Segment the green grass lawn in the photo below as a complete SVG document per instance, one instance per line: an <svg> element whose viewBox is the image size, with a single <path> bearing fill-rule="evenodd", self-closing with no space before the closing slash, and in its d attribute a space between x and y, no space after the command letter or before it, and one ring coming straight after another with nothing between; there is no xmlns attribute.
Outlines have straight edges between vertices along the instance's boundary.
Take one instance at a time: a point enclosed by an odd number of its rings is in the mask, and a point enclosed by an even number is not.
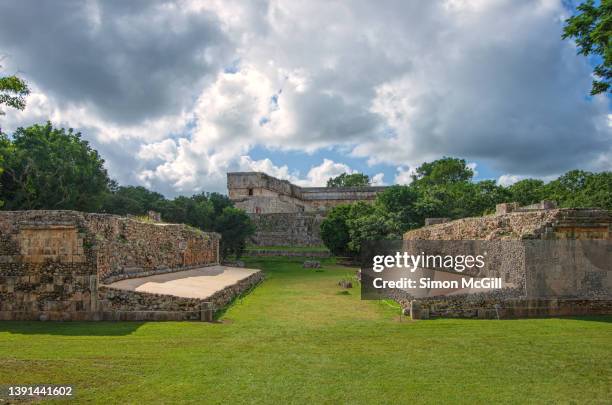
<svg viewBox="0 0 612 405"><path fill-rule="evenodd" d="M143 323L68 323L0 322L0 384L73 384L78 402L113 403L331 403L563 403L609 403L612 395L612 317L573 319L399 321L397 311L383 303L359 300L359 289L352 289L349 295L340 294L336 282L350 272L327 261L322 272L302 269L299 260L269 258L247 259L247 264L265 268L268 277L265 282L224 314L221 323L211 324L195 322Z"/></svg>
<svg viewBox="0 0 612 405"><path fill-rule="evenodd" d="M330 252L325 246L268 246L248 245L245 251L262 250L282 251L293 252Z"/></svg>

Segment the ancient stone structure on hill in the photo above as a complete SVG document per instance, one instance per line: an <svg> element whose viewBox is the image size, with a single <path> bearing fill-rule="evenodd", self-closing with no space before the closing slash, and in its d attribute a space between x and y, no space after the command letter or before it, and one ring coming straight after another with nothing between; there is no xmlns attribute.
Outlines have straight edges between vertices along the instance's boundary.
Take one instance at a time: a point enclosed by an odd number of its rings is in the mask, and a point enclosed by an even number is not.
<svg viewBox="0 0 612 405"><path fill-rule="evenodd" d="M134 219L104 214L94 214L71 211L1 211L0 216L0 320L171 320L200 319L202 306L206 305L207 314L211 307L222 307L237 294L259 280L262 276L259 271L208 297L193 298L118 289L111 286L116 281L170 273L177 277L186 270L219 265L219 234L206 233L184 225L142 222Z"/></svg>
<svg viewBox="0 0 612 405"><path fill-rule="evenodd" d="M504 288L483 292L465 292L459 291L444 295L415 297L399 300L416 318L441 317L477 317L481 318L599 314L612 314L612 212L599 209L557 209L550 201L521 208L516 204L499 204L495 215L463 219L440 223L407 232L404 236L404 243L428 243L432 241L476 241L486 248L490 265L480 270L466 271L465 275L478 278L497 277L503 280ZM437 269L428 276L445 278L444 269Z"/></svg>
<svg viewBox="0 0 612 405"><path fill-rule="evenodd" d="M319 233L320 224L329 208L339 205L359 201L373 201L378 193L386 187L354 187L340 188L318 187L300 187L287 181L275 178L264 173L254 172L235 172L227 174L228 195L238 208L244 209L251 217L256 226L256 233L252 241L256 245L269 246L273 245L286 246L311 246L322 245Z"/></svg>

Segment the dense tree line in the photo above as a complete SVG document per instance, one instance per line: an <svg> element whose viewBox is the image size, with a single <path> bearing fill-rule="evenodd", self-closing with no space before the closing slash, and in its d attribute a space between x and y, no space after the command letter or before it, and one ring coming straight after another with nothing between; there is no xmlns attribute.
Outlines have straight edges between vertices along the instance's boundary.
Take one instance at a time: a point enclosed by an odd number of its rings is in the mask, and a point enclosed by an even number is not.
<svg viewBox="0 0 612 405"><path fill-rule="evenodd" d="M222 236L221 250L224 257L233 254L240 256L244 249L246 240L255 230L246 212L235 208L227 197L218 193L202 193L188 197L182 196L171 199L142 187L120 186L108 176L103 160L96 150L81 138L81 134L70 129L56 128L48 124L16 129L11 138L0 132L0 202L4 210L62 209L119 214L144 215L150 210L158 211L166 222L185 223L203 230L219 232Z"/></svg>
<svg viewBox="0 0 612 405"><path fill-rule="evenodd" d="M321 235L325 244L336 255L358 255L362 241L368 240L391 239L399 238L408 230L423 226L426 217L446 217L454 219L472 216L478 216L493 212L497 203L516 201L522 205L533 204L545 199L556 201L560 207L595 207L612 209L612 172L593 173L579 170L569 171L557 179L548 183L535 179L526 179L505 187L491 180L487 180L476 182L472 181L474 173L466 164L465 160L448 157L419 166L410 185L394 185L378 195L373 205L362 202L334 207L328 214L321 227Z"/></svg>

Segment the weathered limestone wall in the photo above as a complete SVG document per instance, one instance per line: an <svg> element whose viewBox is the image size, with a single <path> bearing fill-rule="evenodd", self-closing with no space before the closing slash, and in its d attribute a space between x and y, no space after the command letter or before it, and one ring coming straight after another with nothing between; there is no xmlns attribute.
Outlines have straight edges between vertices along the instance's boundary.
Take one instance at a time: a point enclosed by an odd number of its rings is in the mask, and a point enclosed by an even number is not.
<svg viewBox="0 0 612 405"><path fill-rule="evenodd" d="M454 243L450 244L443 240L406 240L404 242L404 250L414 253L425 252L429 254L446 256L450 255L454 256L469 255L475 256L480 255L486 256L485 266L481 268L467 268L461 272L462 276L481 278L501 278L506 287L504 295L510 297L523 296L525 291L527 282L525 269L526 255L525 245L521 241L515 240L493 240L479 241L451 239ZM458 275L456 271L443 268L434 268L423 272L423 277L434 277L436 272L449 273L453 275Z"/></svg>
<svg viewBox="0 0 612 405"><path fill-rule="evenodd" d="M151 224L111 215L82 213L73 211L0 211L0 319L92 319L101 309L98 294L98 287L103 281L172 271L218 263L219 235L200 232L182 225Z"/></svg>
<svg viewBox="0 0 612 405"><path fill-rule="evenodd" d="M254 214L293 213L301 213L306 211L305 203L301 200L282 195L276 196L253 196L246 198L233 200L236 207L241 209L250 214Z"/></svg>
<svg viewBox="0 0 612 405"><path fill-rule="evenodd" d="M214 264L218 263L219 235L214 233L207 233L179 224L168 224L146 223L122 217L96 214L87 214L86 226L88 230L96 236L97 258L98 272L100 279L109 282L124 278L148 275Z"/></svg>
<svg viewBox="0 0 612 405"><path fill-rule="evenodd" d="M236 172L227 174L228 184L228 194L231 199L239 197L246 197L254 195L264 195L275 196L280 194L301 199L301 191L299 187L291 184L289 181L275 178L264 173L256 172Z"/></svg>
<svg viewBox="0 0 612 405"><path fill-rule="evenodd" d="M411 301L399 301L402 306L410 310L413 319L426 319L438 317L455 318L505 319L535 317L550 317L588 315L603 315L612 314L612 299L557 298L551 299L528 299L524 297L506 298L501 299L492 294L474 294L468 295L464 294L455 296L425 298Z"/></svg>
<svg viewBox="0 0 612 405"><path fill-rule="evenodd" d="M377 187L372 186L368 187L348 187L342 188L314 187L302 188L301 199L306 202L310 209L316 211L325 211L337 205L352 203L358 201L372 202L376 197L376 195L387 187Z"/></svg>
<svg viewBox="0 0 612 405"><path fill-rule="evenodd" d="M612 215L608 210L590 209L552 209L550 210L536 210L524 212L512 212L504 214L461 219L449 222L428 226L407 232L403 238L408 240L499 240L544 239L612 239Z"/></svg>
<svg viewBox="0 0 612 405"><path fill-rule="evenodd" d="M323 243L320 237L320 226L325 216L317 213L275 213L271 214L249 214L256 228L256 232L251 239L251 244L262 246L321 246Z"/></svg>
<svg viewBox="0 0 612 405"><path fill-rule="evenodd" d="M87 232L84 218L65 211L58 212L50 217L48 213L40 211L27 212L0 212L0 319L27 319L38 318L38 314L51 318L62 319L65 313L88 312L95 308L97 300L95 294L97 283L97 256L92 248L95 242L95 236Z"/></svg>
<svg viewBox="0 0 612 405"><path fill-rule="evenodd" d="M270 249L250 249L245 252L245 256L264 257L296 257L319 258L327 258L332 257L331 252L327 251L312 250L310 251L306 250L294 251L290 250Z"/></svg>
<svg viewBox="0 0 612 405"><path fill-rule="evenodd" d="M461 240L482 240L500 244L500 249L490 248L488 260L502 258L496 265L487 267L478 274L469 274L478 277L501 277L511 287L496 291L473 294L420 298L416 300L404 300L402 304L413 311L415 317L443 316L454 317L513 317L612 313L612 272L609 261L610 240L612 240L612 213L606 210L594 209L546 209L551 205L543 204L526 207L504 204L499 214L476 218L468 218L433 225L407 232L404 236L405 241L416 243L420 240L456 241ZM514 247L520 241L518 252L507 248Z"/></svg>

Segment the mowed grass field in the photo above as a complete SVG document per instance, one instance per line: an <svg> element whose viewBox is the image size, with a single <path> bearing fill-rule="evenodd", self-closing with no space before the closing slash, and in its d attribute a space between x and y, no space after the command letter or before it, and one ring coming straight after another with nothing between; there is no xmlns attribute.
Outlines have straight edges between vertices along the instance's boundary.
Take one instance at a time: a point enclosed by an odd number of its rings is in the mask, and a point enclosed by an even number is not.
<svg viewBox="0 0 612 405"><path fill-rule="evenodd" d="M325 246L260 246L250 245L252 246L247 246L246 251L271 250L277 251L298 252L330 252Z"/></svg>
<svg viewBox="0 0 612 405"><path fill-rule="evenodd" d="M344 295L335 283L352 271L326 260L322 273L301 268L299 259L262 258L247 260L247 265L263 267L269 277L255 291L234 305L214 324L194 322L144 323L78 323L0 322L0 384L70 384L75 386L75 403L311 403L385 403L389 404L418 403L610 403L612 396L612 317L571 319L398 321L398 311L381 302L360 301L357 287Z"/></svg>

